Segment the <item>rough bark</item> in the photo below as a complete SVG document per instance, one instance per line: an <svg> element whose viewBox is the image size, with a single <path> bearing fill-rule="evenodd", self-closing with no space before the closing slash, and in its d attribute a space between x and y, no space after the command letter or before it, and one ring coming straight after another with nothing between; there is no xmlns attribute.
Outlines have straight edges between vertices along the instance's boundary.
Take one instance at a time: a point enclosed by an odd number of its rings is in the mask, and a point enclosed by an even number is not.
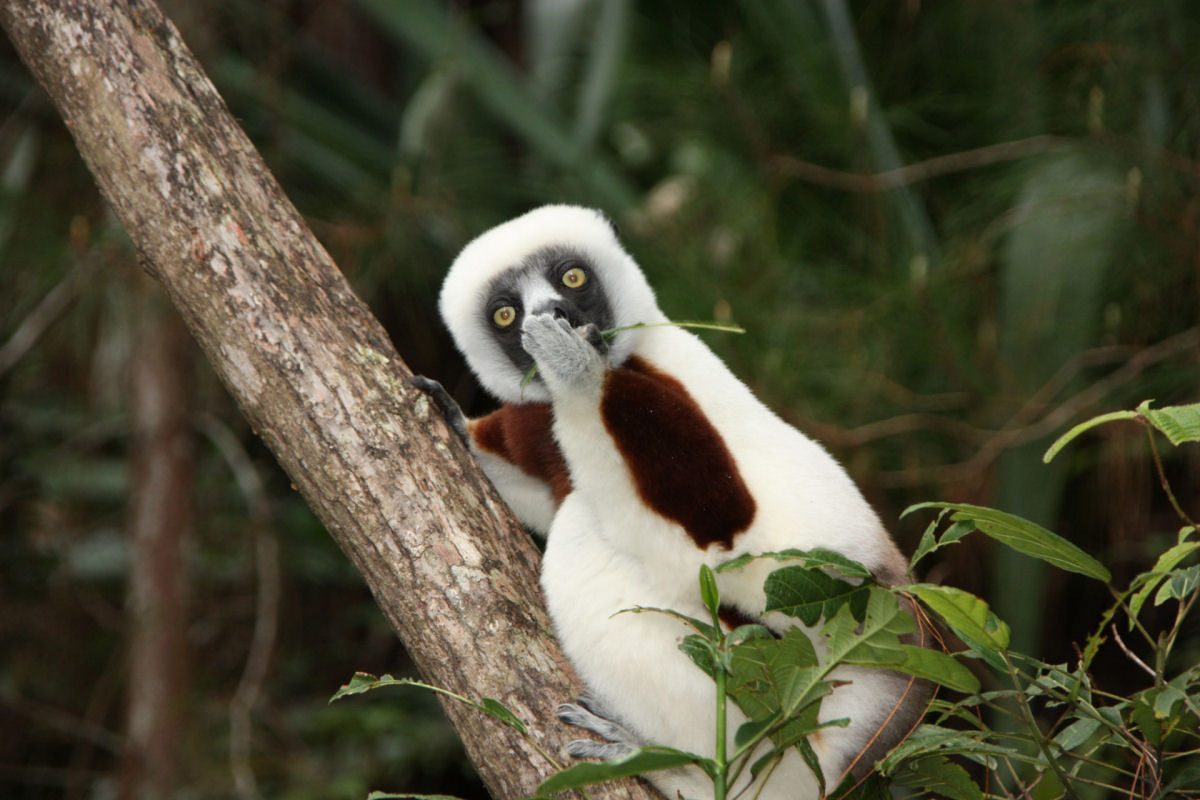
<svg viewBox="0 0 1200 800"><path fill-rule="evenodd" d="M127 229L147 269L158 278L240 407L368 584L427 680L468 696L497 698L533 725L533 736L551 753L559 753L570 734L551 717L554 705L579 690L551 636L537 582L538 552L425 398L406 384L406 368L385 335L290 204L172 26L149 0L0 0L0 22L63 116L102 191ZM493 797L529 797L550 766L529 743L497 723L450 704L446 710ZM628 781L592 793L596 798L652 797L650 790Z"/></svg>

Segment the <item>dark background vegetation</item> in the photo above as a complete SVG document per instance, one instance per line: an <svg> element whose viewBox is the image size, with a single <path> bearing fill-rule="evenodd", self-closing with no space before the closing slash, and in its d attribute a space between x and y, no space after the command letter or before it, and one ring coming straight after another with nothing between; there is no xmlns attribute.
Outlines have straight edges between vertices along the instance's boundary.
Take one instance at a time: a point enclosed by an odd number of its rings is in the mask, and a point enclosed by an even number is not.
<svg viewBox="0 0 1200 800"><path fill-rule="evenodd" d="M443 380L472 413L489 408L435 316L436 289L456 251L483 229L546 201L578 202L608 209L674 319L735 319L748 333L703 336L780 415L827 444L852 473L907 551L928 520L897 518L907 504L928 499L989 503L1049 525L1127 577L1152 562L1176 529L1138 427L1106 426L1045 467L1039 452L1072 421L1154 397L1160 405L1196 401L1200 379L1200 7L1188 0L1067 2L759 0L732 3L497 0L448 4L425 0L211 0L164 4L272 169L415 371ZM153 291L48 102L5 44L0 62L0 797L107 798L123 790L128 704L144 687L129 679L129 643L143 621L126 596L134 545L128 533L132 492L131 365L149 333L135 312ZM175 797L355 798L374 788L481 795L434 703L417 692L325 704L355 669L403 674L412 668L361 582L248 429L195 349L185 346L171 363L185 390L190 489L182 568L164 577L187 594L183 663L163 677L182 693ZM1014 626L1019 648L1066 662L1108 599L1094 584L999 554L979 539L940 552L926 577L979 592ZM1195 516L1200 498L1200 460L1171 451L1165 465L1182 503ZM1118 691L1142 685L1119 652L1097 661L1097 684ZM253 632L276 621L262 680L245 677ZM265 487L258 499L235 480L238 454L246 455ZM230 744L231 707L240 704L253 738ZM1194 625L1177 658L1200 660L1200 633ZM254 781L235 785L231 763L249 767Z"/></svg>

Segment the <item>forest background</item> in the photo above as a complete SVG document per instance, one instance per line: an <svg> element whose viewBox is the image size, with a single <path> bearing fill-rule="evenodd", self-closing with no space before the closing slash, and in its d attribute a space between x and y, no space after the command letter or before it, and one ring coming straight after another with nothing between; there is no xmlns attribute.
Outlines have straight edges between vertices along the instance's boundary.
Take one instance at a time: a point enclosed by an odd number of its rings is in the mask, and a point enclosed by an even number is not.
<svg viewBox="0 0 1200 800"><path fill-rule="evenodd" d="M415 371L442 380L472 414L490 408L435 317L435 296L449 261L474 234L540 203L566 201L606 208L673 318L737 321L747 333L702 335L779 414L826 444L847 466L908 552L925 522L897 517L919 500L984 503L1037 520L1071 539L1122 575L1141 571L1175 538L1176 520L1162 495L1139 427L1105 426L1046 467L1039 458L1049 440L1079 419L1154 397L1159 405L1196 401L1200 363L1200 10L1188 2L920 3L770 0L723 4L610 0L442 3L425 0L224 1L163 4L294 201ZM0 54L0 760L2 797L114 797L130 754L129 707L151 683L165 682L183 696L173 776L177 796L363 797L370 788L483 795L434 702L417 692L326 704L355 670L401 674L412 668L364 585L260 445L199 355L172 324L54 111L5 43ZM144 604L132 601L136 487L145 441L135 435L132 405L167 375L186 416L178 526L186 559L158 566L186 602L174 626L182 657L151 678L135 671L130 644L145 634ZM924 577L981 594L1014 629L1014 647L1065 662L1109 599L1086 583L975 540L936 553ZM1165 454L1174 492L1193 515L1200 500L1200 462L1184 450ZM1119 653L1103 655L1094 672L1111 691L1133 689L1141 678ZM1200 661L1200 632L1193 623L1175 656L1184 664ZM145 370L147 342L169 343L169 356Z"/></svg>

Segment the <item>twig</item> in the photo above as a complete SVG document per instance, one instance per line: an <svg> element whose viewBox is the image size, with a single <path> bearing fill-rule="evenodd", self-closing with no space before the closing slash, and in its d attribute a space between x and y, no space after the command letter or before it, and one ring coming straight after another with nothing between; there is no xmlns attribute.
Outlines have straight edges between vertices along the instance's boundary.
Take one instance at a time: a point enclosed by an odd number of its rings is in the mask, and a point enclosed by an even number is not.
<svg viewBox="0 0 1200 800"><path fill-rule="evenodd" d="M1112 622L1110 628L1120 649L1125 653L1128 658L1157 681L1158 677L1154 670L1135 654L1131 651L1123 640L1119 632L1118 626Z"/></svg>
<svg viewBox="0 0 1200 800"><path fill-rule="evenodd" d="M46 294L38 304L22 321L6 342L0 348L0 376L2 376L25 356L67 308L77 295L83 268L77 265L54 287Z"/></svg>
<svg viewBox="0 0 1200 800"><path fill-rule="evenodd" d="M879 485L889 487L904 486L928 479L947 480L961 478L962 474L977 475L986 470L1005 449L1039 440L1062 428L1079 413L1096 405L1117 388L1129 382L1154 364L1179 354L1193 351L1200 346L1200 327L1193 327L1151 346L1139 350L1117 369L1058 405L1035 422L1031 422L1053 399L1078 371L1099 355L1106 355L1112 348L1103 348L1083 353L1069 361L1025 402L1003 427L993 433L974 455L967 460L930 469L893 471L879 474Z"/></svg>
<svg viewBox="0 0 1200 800"><path fill-rule="evenodd" d="M1184 511L1169 484L1158 450L1153 429L1148 424L1146 427L1149 447L1161 486L1174 510L1184 523L1195 528L1198 524Z"/></svg>
<svg viewBox="0 0 1200 800"><path fill-rule="evenodd" d="M956 153L948 154L878 173L855 173L832 169L785 155L774 156L769 161L770 168L777 174L832 188L859 193L877 193L900 186L921 182L942 175L974 169L993 164L1020 159L1058 149L1066 143L1066 138L1050 135L1040 135L1023 139L990 145Z"/></svg>
<svg viewBox="0 0 1200 800"><path fill-rule="evenodd" d="M198 426L216 447L230 468L249 508L254 542L258 587L254 628L244 668L229 707L230 729L229 759L236 792L244 800L256 800L261 797L250 762L250 752L252 748L252 712L258 701L267 672L277 632L281 589L278 542L272 531L272 514L271 505L257 471L240 442L230 429L211 414L203 414L198 420Z"/></svg>

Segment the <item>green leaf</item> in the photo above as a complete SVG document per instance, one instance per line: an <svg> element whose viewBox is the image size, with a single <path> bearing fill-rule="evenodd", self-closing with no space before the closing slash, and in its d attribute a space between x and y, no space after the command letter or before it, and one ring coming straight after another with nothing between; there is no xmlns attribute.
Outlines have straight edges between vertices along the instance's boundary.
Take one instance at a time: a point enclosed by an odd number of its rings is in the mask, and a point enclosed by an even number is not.
<svg viewBox="0 0 1200 800"><path fill-rule="evenodd" d="M624 609L615 613L658 613L674 617L683 622L709 640L716 641L720 634L719 629L710 624L673 610L654 607L637 606Z"/></svg>
<svg viewBox="0 0 1200 800"><path fill-rule="evenodd" d="M367 800L462 800L456 796L437 794L390 793L379 791L372 791L368 796Z"/></svg>
<svg viewBox="0 0 1200 800"><path fill-rule="evenodd" d="M541 784L537 790L539 795L549 795L571 789L577 789L604 781L640 775L650 772L694 764L709 772L716 768L712 761L691 753L662 747L643 747L621 759L612 761L579 763L556 773Z"/></svg>
<svg viewBox="0 0 1200 800"><path fill-rule="evenodd" d="M950 626L953 631L988 663L999 670L1006 669L1002 654L1007 650L1011 638L1008 626L991 612L987 604L976 596L952 587L928 584L916 584L898 587L915 595Z"/></svg>
<svg viewBox="0 0 1200 800"><path fill-rule="evenodd" d="M1200 584L1200 564L1185 570L1177 570L1169 575L1156 594L1154 604L1158 606L1171 599L1183 600L1192 594Z"/></svg>
<svg viewBox="0 0 1200 800"><path fill-rule="evenodd" d="M872 574L865 566L836 552L821 548L816 548L809 550L789 549L758 554L745 554L719 565L715 571L724 572L738 569L755 560L769 558L779 561L798 561L803 568L819 568L831 570L845 577L852 578L871 578Z"/></svg>
<svg viewBox="0 0 1200 800"><path fill-rule="evenodd" d="M710 612L712 616L714 628L719 629L720 622L719 618L720 596L713 570L703 563L700 567L699 578L702 600L705 606Z"/></svg>
<svg viewBox="0 0 1200 800"><path fill-rule="evenodd" d="M826 662L835 664L842 663L879 667L898 667L906 661L906 655L899 637L917 630L912 617L900 608L897 598L887 590L877 589L870 594L864 618L861 622L853 616L849 607L844 604L820 631L827 644Z"/></svg>
<svg viewBox="0 0 1200 800"><path fill-rule="evenodd" d="M484 697L477 706L480 710L522 734L528 733L525 725L511 710L495 699Z"/></svg>
<svg viewBox="0 0 1200 800"><path fill-rule="evenodd" d="M721 660L721 656L717 645L710 640L697 634L691 634L682 638L677 647L686 655L703 671L711 677L715 677L715 671Z"/></svg>
<svg viewBox="0 0 1200 800"><path fill-rule="evenodd" d="M1200 441L1200 404L1193 404L1156 409L1150 408L1151 400L1141 402L1135 411L1116 411L1094 417L1075 426L1053 443L1043 456L1043 461L1048 463L1064 446L1084 432L1099 425L1118 420L1143 419L1164 434L1173 445Z"/></svg>
<svg viewBox="0 0 1200 800"><path fill-rule="evenodd" d="M983 800L984 794L963 767L952 762L943 755L920 759L903 774L902 783L907 786L913 786L921 789L923 795L934 795L952 800Z"/></svg>
<svg viewBox="0 0 1200 800"><path fill-rule="evenodd" d="M1073 544L1039 525L1017 516L993 509L966 504L938 503L922 503L907 508L905 513L922 508L948 509L954 512L950 519L971 523L980 531L1022 553L1042 560L1064 569L1106 582L1111 580L1111 573L1098 561Z"/></svg>
<svg viewBox="0 0 1200 800"><path fill-rule="evenodd" d="M791 627L778 639L752 639L730 648L730 675L727 682L727 694L751 720L761 720L773 717L788 721L772 736L777 742L790 741L792 737L801 738L819 727L816 717L820 700L832 690L832 683L820 679L821 671L813 644L803 630Z"/></svg>
<svg viewBox="0 0 1200 800"><path fill-rule="evenodd" d="M330 702L352 695L362 694L369 691L390 686L413 686L449 697L476 709L482 713L495 719L523 734L527 733L527 727L511 710L493 698L483 698L478 703L446 689L412 679L397 679L387 674L377 677L367 673L357 672L348 684L344 685L331 697Z"/></svg>
<svg viewBox="0 0 1200 800"><path fill-rule="evenodd" d="M1164 434L1172 444L1177 446L1185 442L1200 442L1200 404L1167 407L1160 409L1150 409L1151 400L1146 400L1137 407L1137 411L1152 425Z"/></svg>
<svg viewBox="0 0 1200 800"><path fill-rule="evenodd" d="M1161 554L1151 569L1135 578L1135 583L1142 583L1140 587L1129 600L1129 626L1131 630L1146 600L1161 580L1172 572L1176 566L1200 547L1200 542L1189 541L1182 530L1179 542ZM1161 605L1161 601L1156 597L1155 605Z"/></svg>
<svg viewBox="0 0 1200 800"><path fill-rule="evenodd" d="M773 571L763 584L766 597L765 612L777 611L799 619L806 625L813 626L823 617L828 618L847 603L856 619L861 619L866 607L870 584L853 585L837 578L832 577L820 569L801 566L789 566Z"/></svg>
<svg viewBox="0 0 1200 800"><path fill-rule="evenodd" d="M964 665L954 658L939 650L909 645L901 645L906 658L903 663L892 668L912 675L930 680L953 690L969 694L977 693L980 688L979 679Z"/></svg>
<svg viewBox="0 0 1200 800"><path fill-rule="evenodd" d="M907 762L933 755L943 756L959 755L981 764L991 769L995 769L1000 759L1007 759L1021 754L1019 750L990 742L986 738L992 734L988 731L955 730L931 724L922 724L906 739L886 755L879 765L881 772L886 775L890 775L905 767Z"/></svg>
<svg viewBox="0 0 1200 800"><path fill-rule="evenodd" d="M1101 721L1088 717L1076 720L1057 734L1053 740L1063 750L1072 750L1086 742L1101 726Z"/></svg>
<svg viewBox="0 0 1200 800"><path fill-rule="evenodd" d="M1047 449L1042 458L1043 463L1048 463L1069 443L1086 431L1103 424L1118 420L1137 419L1138 413L1134 411L1126 411L1122 410L1099 415L1076 425L1061 436Z"/></svg>
<svg viewBox="0 0 1200 800"><path fill-rule="evenodd" d="M389 675L384 675L378 678L372 674L361 672L356 672L348 683L339 688L335 694L330 698L330 702L352 695L362 694L382 686L394 685L398 682Z"/></svg>
<svg viewBox="0 0 1200 800"><path fill-rule="evenodd" d="M910 560L910 572L914 569L917 563L927 555L941 548L956 542L975 530L973 525L961 521L955 522L939 537L935 536L936 530L941 524L946 512L945 510L926 528L916 551Z"/></svg>

